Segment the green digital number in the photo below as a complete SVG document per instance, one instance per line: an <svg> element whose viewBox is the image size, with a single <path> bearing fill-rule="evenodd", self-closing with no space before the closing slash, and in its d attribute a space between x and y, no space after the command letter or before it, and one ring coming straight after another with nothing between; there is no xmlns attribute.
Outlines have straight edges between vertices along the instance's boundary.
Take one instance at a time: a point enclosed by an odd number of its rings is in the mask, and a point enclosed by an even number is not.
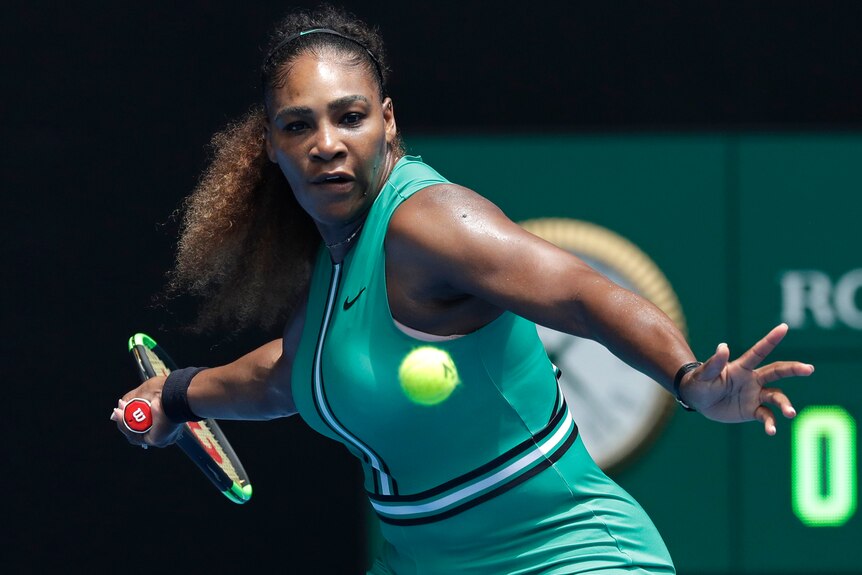
<svg viewBox="0 0 862 575"><path fill-rule="evenodd" d="M856 425L852 416L841 406L810 406L801 411L793 422L791 443L792 455L792 504L794 513L805 525L813 527L832 527L842 525L852 517L856 510L857 497Z"/></svg>

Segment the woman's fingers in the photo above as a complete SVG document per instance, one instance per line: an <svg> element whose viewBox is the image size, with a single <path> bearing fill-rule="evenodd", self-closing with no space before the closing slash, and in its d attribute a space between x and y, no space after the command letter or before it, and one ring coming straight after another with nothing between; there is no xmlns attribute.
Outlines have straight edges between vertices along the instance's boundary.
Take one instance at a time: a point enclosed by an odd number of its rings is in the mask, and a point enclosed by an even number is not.
<svg viewBox="0 0 862 575"><path fill-rule="evenodd" d="M767 384L788 377L802 377L811 375L815 369L813 365L792 361L774 362L757 370L758 377L763 384Z"/></svg>
<svg viewBox="0 0 862 575"><path fill-rule="evenodd" d="M771 409L763 404L769 404L777 407L785 418L792 418L796 416L796 411L789 399L782 390L775 388L765 388L761 390L760 397L761 404L755 410L753 418L763 423L765 432L769 435L775 435L777 430L775 415Z"/></svg>
<svg viewBox="0 0 862 575"><path fill-rule="evenodd" d="M775 435L777 430L774 415L770 409L760 404L755 411L754 416L755 419L763 423L765 432L770 436Z"/></svg>
<svg viewBox="0 0 862 575"><path fill-rule="evenodd" d="M748 370L754 370L775 348L782 340L788 331L787 324L782 323L774 328L764 337L756 343L735 361L741 367Z"/></svg>
<svg viewBox="0 0 862 575"><path fill-rule="evenodd" d="M697 377L697 380L706 382L716 380L728 364L730 353L727 344L722 343L717 346L715 353L703 364L700 372Z"/></svg>
<svg viewBox="0 0 862 575"><path fill-rule="evenodd" d="M785 417L790 418L795 417L796 411L788 397L784 394L782 390L775 388L764 388L761 392L760 397L761 403L768 403L779 408L781 412Z"/></svg>

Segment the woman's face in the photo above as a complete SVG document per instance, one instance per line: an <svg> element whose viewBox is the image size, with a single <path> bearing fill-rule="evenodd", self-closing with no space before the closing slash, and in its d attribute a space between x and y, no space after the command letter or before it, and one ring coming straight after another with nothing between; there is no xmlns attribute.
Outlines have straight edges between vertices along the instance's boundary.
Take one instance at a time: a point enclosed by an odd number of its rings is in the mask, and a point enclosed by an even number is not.
<svg viewBox="0 0 862 575"><path fill-rule="evenodd" d="M295 60L282 86L274 89L271 95L266 140L267 151L271 161L278 164L300 204L315 221L327 243L343 240L342 236L352 230L372 204L396 160L389 145L396 138L396 126L390 98L381 101L375 81L364 67L345 65L337 57L321 58L305 54Z"/></svg>

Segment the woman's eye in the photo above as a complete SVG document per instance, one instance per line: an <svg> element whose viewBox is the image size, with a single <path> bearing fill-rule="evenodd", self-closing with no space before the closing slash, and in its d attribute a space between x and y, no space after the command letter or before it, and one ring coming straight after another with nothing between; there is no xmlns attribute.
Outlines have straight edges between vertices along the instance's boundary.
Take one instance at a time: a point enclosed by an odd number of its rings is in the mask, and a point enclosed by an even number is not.
<svg viewBox="0 0 862 575"><path fill-rule="evenodd" d="M363 117L360 113L356 112L352 112L345 115L342 120L343 123L349 125L353 125L357 124L361 121Z"/></svg>
<svg viewBox="0 0 862 575"><path fill-rule="evenodd" d="M291 122L285 125L282 129L286 132L297 132L302 130L306 128L307 126L305 122L298 121L294 122Z"/></svg>

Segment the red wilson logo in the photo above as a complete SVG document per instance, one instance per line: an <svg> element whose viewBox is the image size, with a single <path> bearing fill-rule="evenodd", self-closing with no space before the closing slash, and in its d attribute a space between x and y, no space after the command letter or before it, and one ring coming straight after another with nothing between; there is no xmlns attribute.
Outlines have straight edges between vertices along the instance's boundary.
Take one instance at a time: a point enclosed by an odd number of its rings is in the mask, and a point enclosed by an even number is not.
<svg viewBox="0 0 862 575"><path fill-rule="evenodd" d="M127 428L136 433L144 433L148 431L152 425L152 419L150 403L143 399L135 398L128 402L124 409L124 421Z"/></svg>
<svg viewBox="0 0 862 575"><path fill-rule="evenodd" d="M187 425L192 431L204 449L212 458L217 464L221 464L223 460L218 450L209 437L207 431L203 429L199 423L195 422L188 422Z"/></svg>

